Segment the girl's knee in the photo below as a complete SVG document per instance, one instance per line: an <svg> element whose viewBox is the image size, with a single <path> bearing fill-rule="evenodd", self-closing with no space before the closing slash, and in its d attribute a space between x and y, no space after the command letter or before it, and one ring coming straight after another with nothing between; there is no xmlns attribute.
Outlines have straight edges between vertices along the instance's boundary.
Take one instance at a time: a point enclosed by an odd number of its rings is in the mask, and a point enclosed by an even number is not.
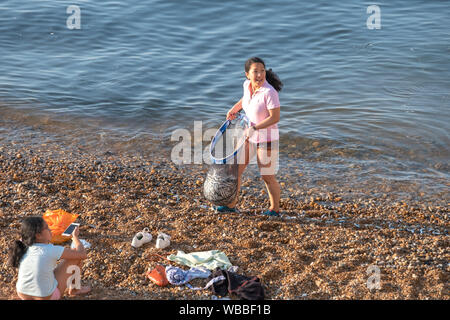
<svg viewBox="0 0 450 320"><path fill-rule="evenodd" d="M276 179L275 175L261 175L262 179L267 183L270 184L274 183L277 183L277 179Z"/></svg>
<svg viewBox="0 0 450 320"><path fill-rule="evenodd" d="M66 260L61 263L55 269L54 273L56 278L58 282L58 288L62 295L67 288L71 284L75 281L81 280L82 266L82 260Z"/></svg>
<svg viewBox="0 0 450 320"><path fill-rule="evenodd" d="M243 164L239 164L238 169L238 175L241 176L245 170L248 164L249 163L245 163Z"/></svg>

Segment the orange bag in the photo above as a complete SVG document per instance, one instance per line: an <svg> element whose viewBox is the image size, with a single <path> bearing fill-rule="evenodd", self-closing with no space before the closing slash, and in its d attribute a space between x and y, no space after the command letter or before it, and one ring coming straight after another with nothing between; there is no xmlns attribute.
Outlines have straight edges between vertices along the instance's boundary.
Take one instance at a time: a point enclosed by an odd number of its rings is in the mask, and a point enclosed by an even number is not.
<svg viewBox="0 0 450 320"><path fill-rule="evenodd" d="M154 269L150 271L150 270L146 272L146 276L153 282L159 286L165 286L169 284L169 283L166 276L165 267L161 265L157 265Z"/></svg>
<svg viewBox="0 0 450 320"><path fill-rule="evenodd" d="M54 244L60 244L66 242L72 238L68 236L62 236L62 234L68 226L76 220L79 215L77 214L72 214L65 211L61 209L55 210L48 210L44 213L43 218L46 222L51 230L52 236L51 242Z"/></svg>

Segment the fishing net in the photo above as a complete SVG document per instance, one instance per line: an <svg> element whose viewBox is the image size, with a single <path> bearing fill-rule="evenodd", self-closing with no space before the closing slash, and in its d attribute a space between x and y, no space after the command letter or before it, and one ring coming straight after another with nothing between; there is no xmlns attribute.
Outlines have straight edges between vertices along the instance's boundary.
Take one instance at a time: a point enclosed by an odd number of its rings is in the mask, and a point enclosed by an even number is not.
<svg viewBox="0 0 450 320"><path fill-rule="evenodd" d="M218 206L230 204L237 197L238 169L239 160L245 141L244 133L248 126L249 120L245 115L239 114L234 121L226 120L213 137L210 147L210 154L212 163L209 168L207 174L204 184L204 197L213 204Z"/></svg>

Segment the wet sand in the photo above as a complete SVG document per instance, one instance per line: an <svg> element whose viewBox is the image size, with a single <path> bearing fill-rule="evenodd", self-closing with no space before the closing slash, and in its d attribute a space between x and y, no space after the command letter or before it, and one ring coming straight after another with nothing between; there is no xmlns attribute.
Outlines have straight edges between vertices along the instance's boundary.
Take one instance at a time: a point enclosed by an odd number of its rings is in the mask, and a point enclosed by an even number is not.
<svg viewBox="0 0 450 320"><path fill-rule="evenodd" d="M174 165L164 150L145 156L135 156L114 151L87 152L81 148L64 149L56 143L26 145L5 140L0 147L0 233L1 260L6 262L7 248L18 235L21 219L26 216L43 214L46 209L60 209L79 214L80 238L87 240L92 246L84 263L82 282L92 285L92 292L86 296L66 299L211 299L212 294L209 290L197 291L171 285L161 288L147 280L144 273L158 263L178 265L168 261L154 260L153 252L165 257L180 250L191 252L218 249L225 253L241 274L260 277L268 299L449 299L448 205L398 201L370 196L370 191L358 190L364 197L351 197L332 188L327 192L326 184L319 192L300 182L302 176L294 177L281 170L278 175L282 190L281 217L272 218L259 215L270 204L263 184L254 168L244 174L239 209L242 213L215 214L203 196L203 183L207 169L206 165ZM0 268L0 299L18 299L15 290L17 271L3 263ZM150 229L154 241L136 249L131 246L132 237L146 226ZM165 249L154 248L157 232L165 232L172 237L170 246ZM368 282L372 265L380 269L380 287L369 289ZM195 286L203 286L206 281L197 279L190 282Z"/></svg>

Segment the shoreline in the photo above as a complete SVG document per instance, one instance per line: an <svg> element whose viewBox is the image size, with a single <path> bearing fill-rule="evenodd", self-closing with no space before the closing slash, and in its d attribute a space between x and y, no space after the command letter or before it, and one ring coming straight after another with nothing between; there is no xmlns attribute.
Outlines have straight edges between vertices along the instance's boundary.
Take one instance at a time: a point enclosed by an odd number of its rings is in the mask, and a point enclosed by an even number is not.
<svg viewBox="0 0 450 320"><path fill-rule="evenodd" d="M282 300L287 299L449 299L449 255L445 249L449 247L448 228L448 208L441 204L397 202L389 199L358 199L334 192L325 192L294 184L289 176L280 173L279 180L282 185L281 218L263 217L257 214L268 206L267 195L255 169L250 169L243 177L239 214L215 214L202 195L203 180L206 175L207 165L175 166L166 155L167 150L134 156L113 151L84 152L82 148L64 148L52 141L38 145L4 142L0 148L0 200L2 261L6 260L7 247L17 236L20 218L30 215L42 215L46 209L60 209L79 214L80 237L91 243L82 273L82 281L89 282L94 290L87 296L67 299L203 299L210 300L212 295L208 290L194 291L170 285L162 288L152 284L143 274L148 268L167 261L152 261L152 253L167 256L179 250L190 252L219 249L225 253L241 274L260 277L268 299ZM15 299L14 286L18 272L2 264L0 271L0 299ZM133 235L148 226L154 241L138 249L131 247ZM367 268L377 266L381 273L381 289L367 289ZM155 249L155 239L158 232L164 232L172 236L171 245L165 249ZM202 280L192 280L193 286L203 286Z"/></svg>
<svg viewBox="0 0 450 320"><path fill-rule="evenodd" d="M441 160L435 159L428 163L417 163L407 158L395 159L388 155L374 154L368 153L351 143L346 147L349 142L343 142L303 137L293 137L283 136L280 141L280 168L279 173L289 193L290 198L294 197L298 200L308 202L311 195L325 199L329 198L329 194L337 194L347 200L363 202L374 201L379 205L389 205L397 203L406 203L410 206L425 209L430 206L448 207L450 200L447 190L450 186L448 175L448 165ZM128 159L135 158L135 161L142 164L157 156L161 161L170 159L172 151L181 141L171 141L170 133L177 128L163 125L154 132L127 132L126 128L104 128L95 121L71 121L46 117L37 116L24 116L25 122L14 118L5 118L0 129L0 148L7 152L10 147L34 150L38 153L44 153L51 157L62 157L67 153L85 154L89 157L105 158L111 153ZM209 142L200 140L189 127L186 131L191 134L191 159L198 161L198 154L192 152L203 150L202 160L205 167ZM249 167L252 178L259 179L254 158ZM197 171L198 165L174 165L178 168L190 167ZM444 157L446 152L442 151L438 158ZM413 158L422 156L414 154Z"/></svg>

